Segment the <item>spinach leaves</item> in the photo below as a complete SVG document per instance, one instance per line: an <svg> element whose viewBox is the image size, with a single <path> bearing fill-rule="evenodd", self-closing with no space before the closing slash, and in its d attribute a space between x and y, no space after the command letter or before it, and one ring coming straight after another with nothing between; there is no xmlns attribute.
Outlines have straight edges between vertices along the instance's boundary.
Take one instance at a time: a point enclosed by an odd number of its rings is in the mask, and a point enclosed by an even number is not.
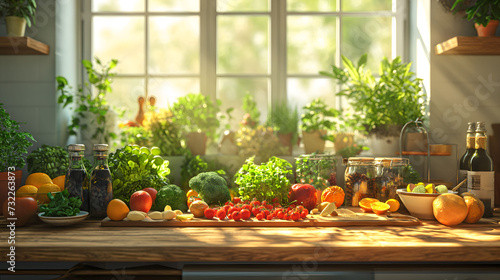
<svg viewBox="0 0 500 280"><path fill-rule="evenodd" d="M80 211L79 207L80 207L82 203L81 199L74 197L69 197L69 193L66 189L61 192L59 192L54 195L51 193L47 193L47 195L51 201L47 204L40 205L40 212L44 212L43 216L53 217L76 216Z"/></svg>

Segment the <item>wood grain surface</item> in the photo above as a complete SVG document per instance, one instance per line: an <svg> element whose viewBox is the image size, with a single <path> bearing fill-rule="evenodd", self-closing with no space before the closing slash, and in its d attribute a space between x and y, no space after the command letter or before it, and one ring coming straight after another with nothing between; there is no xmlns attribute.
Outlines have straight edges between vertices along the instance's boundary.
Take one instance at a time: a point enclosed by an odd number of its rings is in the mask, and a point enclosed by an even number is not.
<svg viewBox="0 0 500 280"><path fill-rule="evenodd" d="M446 227L434 221L423 221L422 226L405 227L393 226L319 227L101 227L101 220L90 220L68 227L56 227L39 222L24 228L16 228L16 261L46 261L145 262L301 262L306 261L329 262L485 262L500 263L500 226L497 221L483 219L477 224L463 224L453 227ZM1 261L6 261L7 250L10 246L7 242L8 231L2 229L0 239ZM6 220L0 219L0 226L6 228Z"/></svg>

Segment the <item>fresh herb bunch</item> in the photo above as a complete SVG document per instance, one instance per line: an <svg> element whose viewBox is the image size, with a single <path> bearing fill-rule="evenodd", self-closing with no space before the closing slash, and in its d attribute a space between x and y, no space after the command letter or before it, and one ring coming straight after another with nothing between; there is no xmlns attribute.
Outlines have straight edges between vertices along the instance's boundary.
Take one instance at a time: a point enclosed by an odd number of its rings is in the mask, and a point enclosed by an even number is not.
<svg viewBox="0 0 500 280"><path fill-rule="evenodd" d="M73 94L66 78L60 76L56 77L57 85L57 89L60 93L58 100L58 104L63 104L63 108L74 103L73 114L71 122L68 126L69 135L76 135L79 129L85 130L90 125L94 126L96 130L93 130L91 138L99 142L108 142L118 136L114 133L106 130L108 121L106 117L110 107L106 99L106 94L112 92L112 78L116 75L110 71L116 67L118 60L112 59L109 63L103 64L98 58L94 58L99 69L96 69L91 61L83 59L82 63L86 70L89 82L85 82L85 86L79 88L78 92ZM82 121L88 118L92 115L95 119L89 125ZM96 92L92 91L95 87Z"/></svg>
<svg viewBox="0 0 500 280"><path fill-rule="evenodd" d="M29 173L34 173L39 172L46 173L49 177L54 178L58 176L64 175L67 173L69 166L69 155L66 149L62 147L58 146L50 146L45 144L30 153L27 158L27 169ZM83 162L87 171L91 171L93 167L91 162L87 158L83 158Z"/></svg>
<svg viewBox="0 0 500 280"><path fill-rule="evenodd" d="M44 204L40 206L40 212L44 212L43 216L53 217L76 216L80 211L80 207L82 203L81 199L77 197L69 197L69 193L66 189L61 192L57 192L54 196L51 192L47 193L48 198L51 200L48 204Z"/></svg>
<svg viewBox="0 0 500 280"><path fill-rule="evenodd" d="M286 160L275 157L271 157L267 162L257 165L254 162L254 157L250 157L245 162L235 176L235 183L239 186L238 191L239 194L243 200L250 200L254 198L260 201L266 200L271 201L277 197L279 203L285 206L288 202L288 195L291 184L289 178L293 176L292 165Z"/></svg>
<svg viewBox="0 0 500 280"><path fill-rule="evenodd" d="M3 103L0 103L0 148L1 146L0 155L0 172L7 171L8 167L24 168L25 163L28 150L26 150L34 144L30 140L37 142L29 132L21 132L19 123L14 120L12 120L10 116L3 107Z"/></svg>
<svg viewBox="0 0 500 280"><path fill-rule="evenodd" d="M136 145L128 145L110 154L108 161L113 180L113 197L120 199L128 203L131 195L136 191L149 187L159 190L164 186L168 185L169 181L166 176L170 174L170 169L168 168L169 162L160 156L161 151L157 146L150 149L146 147L140 147Z"/></svg>

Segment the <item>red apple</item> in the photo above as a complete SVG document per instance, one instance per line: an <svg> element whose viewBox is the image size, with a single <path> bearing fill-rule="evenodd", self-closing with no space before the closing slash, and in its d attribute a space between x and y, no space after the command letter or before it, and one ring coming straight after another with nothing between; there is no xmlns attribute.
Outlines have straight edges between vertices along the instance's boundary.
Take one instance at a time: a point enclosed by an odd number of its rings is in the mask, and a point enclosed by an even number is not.
<svg viewBox="0 0 500 280"><path fill-rule="evenodd" d="M310 210L314 209L317 203L317 193L316 189L312 185L306 184L296 184L291 187L289 194L289 202L296 201L297 206L298 205L302 205L310 211Z"/></svg>
<svg viewBox="0 0 500 280"><path fill-rule="evenodd" d="M3 207L3 211L5 219L14 218L18 218L15 221L7 220L7 224L10 224L10 222L15 222L15 226L23 226L27 224L33 217L35 217L38 210L38 206L36 200L32 197L15 197L15 204L11 203L9 204L10 199L5 200Z"/></svg>
<svg viewBox="0 0 500 280"><path fill-rule="evenodd" d="M148 192L144 191L140 190L142 191L137 191L135 192L131 195L129 205L130 203L130 210L134 210L141 211L147 213L151 209L153 201L151 196Z"/></svg>
<svg viewBox="0 0 500 280"><path fill-rule="evenodd" d="M144 188L143 191L145 191L149 193L152 199L152 200L154 204L155 200L157 194L157 190L153 188L149 187L148 188Z"/></svg>

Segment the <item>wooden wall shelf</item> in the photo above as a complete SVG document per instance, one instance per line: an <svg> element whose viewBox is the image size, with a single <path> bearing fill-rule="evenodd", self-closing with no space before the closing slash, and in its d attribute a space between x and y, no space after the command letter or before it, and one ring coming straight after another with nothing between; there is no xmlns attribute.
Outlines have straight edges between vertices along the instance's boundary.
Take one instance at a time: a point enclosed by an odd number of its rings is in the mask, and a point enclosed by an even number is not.
<svg viewBox="0 0 500 280"><path fill-rule="evenodd" d="M48 55L50 50L49 46L43 43L29 37L0 37L0 55Z"/></svg>
<svg viewBox="0 0 500 280"><path fill-rule="evenodd" d="M436 45L435 49L435 53L439 55L443 54L444 55L500 55L500 37L464 37L458 36Z"/></svg>

